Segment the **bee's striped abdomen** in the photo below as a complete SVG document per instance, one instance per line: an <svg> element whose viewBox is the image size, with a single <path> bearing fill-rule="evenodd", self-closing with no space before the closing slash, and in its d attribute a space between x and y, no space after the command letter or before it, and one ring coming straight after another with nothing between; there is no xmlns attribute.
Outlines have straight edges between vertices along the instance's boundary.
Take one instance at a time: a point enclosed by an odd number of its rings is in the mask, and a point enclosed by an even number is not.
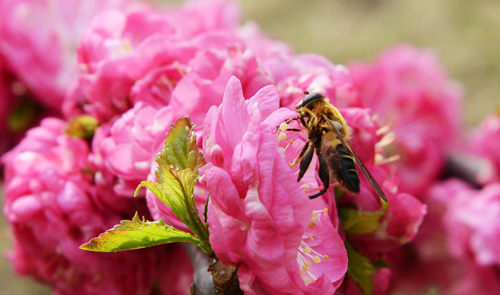
<svg viewBox="0 0 500 295"><path fill-rule="evenodd" d="M338 153L340 161L340 168L342 171L343 176L345 176L345 179L343 179L337 175L340 179L338 179L343 187L354 193L360 193L360 182L354 160L351 154L346 149L342 144L338 144L335 148Z"/></svg>

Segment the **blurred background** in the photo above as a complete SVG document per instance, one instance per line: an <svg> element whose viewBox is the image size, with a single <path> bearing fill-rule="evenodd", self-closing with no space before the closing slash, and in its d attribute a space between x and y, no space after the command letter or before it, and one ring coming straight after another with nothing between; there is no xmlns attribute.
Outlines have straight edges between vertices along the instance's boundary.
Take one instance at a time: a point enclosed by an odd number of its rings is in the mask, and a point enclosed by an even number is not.
<svg viewBox="0 0 500 295"><path fill-rule="evenodd" d="M259 24L262 30L273 37L285 41L294 47L297 53L311 52L325 56L336 64L347 64L352 60L372 61L386 47L401 43L409 43L422 48L432 48L436 53L451 77L463 86L465 91L464 114L465 128L470 128L480 122L482 118L500 107L500 82L500 0L422 0L418 1L402 0L241 0L242 12L242 23L252 20ZM12 272L10 265L5 259L0 259L0 294L50 294L51 290L28 279L17 278ZM0 222L0 252L5 253L12 247L5 219L1 215ZM184 1L162 1L168 4L178 4Z"/></svg>

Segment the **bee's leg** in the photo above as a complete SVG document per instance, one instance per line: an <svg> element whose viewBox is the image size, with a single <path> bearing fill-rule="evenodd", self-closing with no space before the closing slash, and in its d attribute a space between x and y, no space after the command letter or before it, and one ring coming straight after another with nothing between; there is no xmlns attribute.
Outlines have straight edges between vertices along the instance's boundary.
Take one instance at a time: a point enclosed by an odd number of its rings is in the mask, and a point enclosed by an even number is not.
<svg viewBox="0 0 500 295"><path fill-rule="evenodd" d="M297 158L290 164L290 167L294 167L295 165L299 163L310 145L311 144L309 140L304 146Z"/></svg>
<svg viewBox="0 0 500 295"><path fill-rule="evenodd" d="M309 142L308 142L301 152L302 153L298 156L303 158L300 160L300 164L299 175L297 181L300 181L304 175L308 168L312 160L312 158L314 154L314 145L313 145Z"/></svg>
<svg viewBox="0 0 500 295"><path fill-rule="evenodd" d="M319 192L313 195L309 196L310 200L318 197L324 194L328 190L330 183L330 178L328 165L326 161L322 155L318 154L319 168L318 174L323 184L324 188Z"/></svg>

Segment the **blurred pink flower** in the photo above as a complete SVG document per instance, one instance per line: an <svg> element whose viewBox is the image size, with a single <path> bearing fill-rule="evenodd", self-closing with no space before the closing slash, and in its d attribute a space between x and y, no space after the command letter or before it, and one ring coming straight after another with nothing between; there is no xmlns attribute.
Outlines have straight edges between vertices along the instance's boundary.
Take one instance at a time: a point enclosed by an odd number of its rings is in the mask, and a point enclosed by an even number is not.
<svg viewBox="0 0 500 295"><path fill-rule="evenodd" d="M489 183L500 182L500 155L497 148L500 141L500 113L496 112L486 117L474 131L470 143L472 153L487 159L491 162L492 169L487 169L484 171L481 170L477 180L481 183L485 184Z"/></svg>
<svg viewBox="0 0 500 295"><path fill-rule="evenodd" d="M490 184L479 191L469 190L463 190L457 193L453 200L447 200L448 208L443 218L447 231L450 252L457 257L466 257L471 254L478 265L485 266L495 265L500 267L500 248L498 247L500 234L500 184Z"/></svg>
<svg viewBox="0 0 500 295"><path fill-rule="evenodd" d="M396 136L396 149L388 152L401 155L401 160L397 162L398 174L401 179L400 191L411 193L418 196L425 190L429 183L437 177L444 164L444 156L446 152L457 139L458 132L461 115L461 100L462 94L460 88L450 80L432 52L419 50L407 45L402 45L386 50L373 64L353 63L349 67L356 89L359 93L359 102L354 100L352 105L370 108L378 117L381 125L390 125Z"/></svg>
<svg viewBox="0 0 500 295"><path fill-rule="evenodd" d="M476 190L463 181L455 179L451 179L431 186L425 199L429 212L415 240L401 252L391 256L390 262L394 269L394 280L393 289L400 292L425 292L431 286L438 288L445 294L497 294L500 289L497 271L499 263L497 242L495 240L499 236L496 219L500 216L497 212L499 207L500 185L496 184L490 185L481 190Z"/></svg>
<svg viewBox="0 0 500 295"><path fill-rule="evenodd" d="M36 98L45 105L55 110L60 110L65 93L76 74L76 62L74 50L78 43L80 34L89 23L91 19L97 12L118 7L122 8L126 6L129 1L121 0L79 0L63 1L5 0L0 2L0 51L7 59L14 72Z"/></svg>
<svg viewBox="0 0 500 295"><path fill-rule="evenodd" d="M123 218L131 218L136 209L142 214L146 214L144 200L122 200L121 203L128 203L129 207L117 204L113 207L106 207L101 198L114 193L104 186L95 186L92 173L89 169L87 158L90 152L87 144L83 139L67 137L63 132L67 122L56 119L44 119L40 126L29 131L25 139L2 159L5 165L5 196L4 213L12 228L15 239L15 250L9 256L17 273L30 276L54 286L57 294L149 294L158 271L157 264L157 255L165 255L166 248L154 248L143 250L118 253L101 253L87 252L79 249L80 245L115 225Z"/></svg>
<svg viewBox="0 0 500 295"><path fill-rule="evenodd" d="M238 265L240 286L247 294L331 294L343 279L347 266L347 259L345 247L329 216L322 211L326 205L321 198L311 202L295 180L295 176L283 157L273 131L283 120L294 115L291 111L279 108L279 96L273 86L264 87L251 98L245 102L240 82L235 77L229 80L221 106L210 109L204 124L203 145L207 160L211 162L204 169L203 181L210 192L208 215L211 245L219 259L226 265Z"/></svg>

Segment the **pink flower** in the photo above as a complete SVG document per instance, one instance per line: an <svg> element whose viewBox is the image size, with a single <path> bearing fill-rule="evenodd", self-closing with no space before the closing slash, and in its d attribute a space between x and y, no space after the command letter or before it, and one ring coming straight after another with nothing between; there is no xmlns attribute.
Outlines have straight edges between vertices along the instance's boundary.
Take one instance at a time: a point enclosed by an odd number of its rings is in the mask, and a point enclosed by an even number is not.
<svg viewBox="0 0 500 295"><path fill-rule="evenodd" d="M385 51L373 64L353 63L349 68L360 99L357 104L354 100L354 105L370 108L379 118L381 124L391 126L396 136L396 148L395 153L400 155L401 159L398 163L398 174L401 179L401 190L418 195L427 187L429 182L437 177L444 164L444 154L456 140L461 111L461 92L459 87L451 82L431 51L419 51L410 46L402 45Z"/></svg>
<svg viewBox="0 0 500 295"><path fill-rule="evenodd" d="M87 157L90 151L87 143L83 139L69 137L63 133L66 123L57 119L45 119L40 126L29 131L26 138L13 150L3 157L5 168L5 196L4 213L12 228L15 239L15 250L9 256L17 273L32 276L41 281L51 284L56 290L57 294L149 294L154 279L158 270L155 264L161 248L119 253L110 253L104 254L79 250L80 245L115 225L123 218L130 218L136 209L144 213L144 200L121 200L121 203L128 203L128 207L123 204L116 204L112 207L107 207L103 198L113 194L112 190L103 186L95 185L87 163Z"/></svg>
<svg viewBox="0 0 500 295"><path fill-rule="evenodd" d="M113 183L115 194L126 197L133 197L135 190L141 181L146 180L151 170L151 166L161 145L165 139L165 135L170 125L178 117L171 107L157 109L151 106L145 106L140 102L113 122L106 123L98 128L92 142L92 153L90 161L96 171L101 171L107 183Z"/></svg>
<svg viewBox="0 0 500 295"><path fill-rule="evenodd" d="M491 162L492 169L485 170L480 172L478 181L483 184L496 182L500 182L500 157L496 148L500 139L500 114L494 113L486 117L476 129L474 132L470 141L471 149L474 154L485 158Z"/></svg>
<svg viewBox="0 0 500 295"><path fill-rule="evenodd" d="M498 255L497 244L495 240L498 235L496 227L498 215L495 211L498 206L497 201L500 190L500 185L496 184L490 185L479 191L460 180L451 179L431 187L425 201L429 209L429 213L423 223L416 239L400 253L399 257L393 256L390 261L394 268L395 279L394 288L400 292L423 292L430 285L437 285L446 294L496 294L500 286L497 279Z"/></svg>
<svg viewBox="0 0 500 295"><path fill-rule="evenodd" d="M500 184L493 184L487 186L480 191L466 190L458 192L452 201L448 205L448 209L444 217L444 221L447 229L450 250L456 257L465 257L472 254L477 264L483 266L495 265L500 266L500 250L498 246L500 234L500 226L498 226L500 217Z"/></svg>
<svg viewBox="0 0 500 295"><path fill-rule="evenodd" d="M326 205L322 199L309 200L296 181L292 171L283 157L273 132L278 124L295 113L279 107L279 97L274 87L268 86L261 89L251 98L245 102L240 82L235 77L228 82L222 105L210 109L204 124L203 145L207 160L212 162L204 169L204 182L210 192L208 216L211 244L218 258L226 265L238 265L240 287L248 294L331 294L343 279L348 264L344 245L328 215L322 211Z"/></svg>
<svg viewBox="0 0 500 295"><path fill-rule="evenodd" d="M38 99L45 105L56 110L60 110L66 90L76 74L74 49L79 41L79 37L84 28L88 24L95 13L107 9L125 6L127 2L120 0L80 0L62 1L4 0L0 5L0 52L4 54L13 70L19 78L34 95Z"/></svg>
<svg viewBox="0 0 500 295"><path fill-rule="evenodd" d="M357 99L357 94L348 71L343 65L335 65L322 56L313 54L307 54L295 56L283 53L279 55L275 54L271 58L263 60L264 67L269 70L275 81L276 86L281 97L281 105L293 109L299 101L303 99L305 89L311 93L316 92L329 98L331 103L337 106L345 106L350 102Z"/></svg>
<svg viewBox="0 0 500 295"><path fill-rule="evenodd" d="M185 115L190 115L193 122L202 122L207 111L210 106L219 104L225 86L231 74L237 76L244 84L245 94L252 95L263 86L270 84L270 79L260 65L255 54L248 50L244 40L236 32L237 7L232 3L220 1L212 1L197 5L192 4L180 9L158 13L143 9L127 13L115 11L109 11L96 17L90 27L84 32L78 52L79 63L82 70L69 96L64 108L67 116L71 116L82 111L92 115L102 122L106 122L128 110L139 101L157 108L170 105ZM208 11L214 12L203 17L198 16ZM183 20L177 21L182 14ZM222 20L215 17L224 16Z"/></svg>

